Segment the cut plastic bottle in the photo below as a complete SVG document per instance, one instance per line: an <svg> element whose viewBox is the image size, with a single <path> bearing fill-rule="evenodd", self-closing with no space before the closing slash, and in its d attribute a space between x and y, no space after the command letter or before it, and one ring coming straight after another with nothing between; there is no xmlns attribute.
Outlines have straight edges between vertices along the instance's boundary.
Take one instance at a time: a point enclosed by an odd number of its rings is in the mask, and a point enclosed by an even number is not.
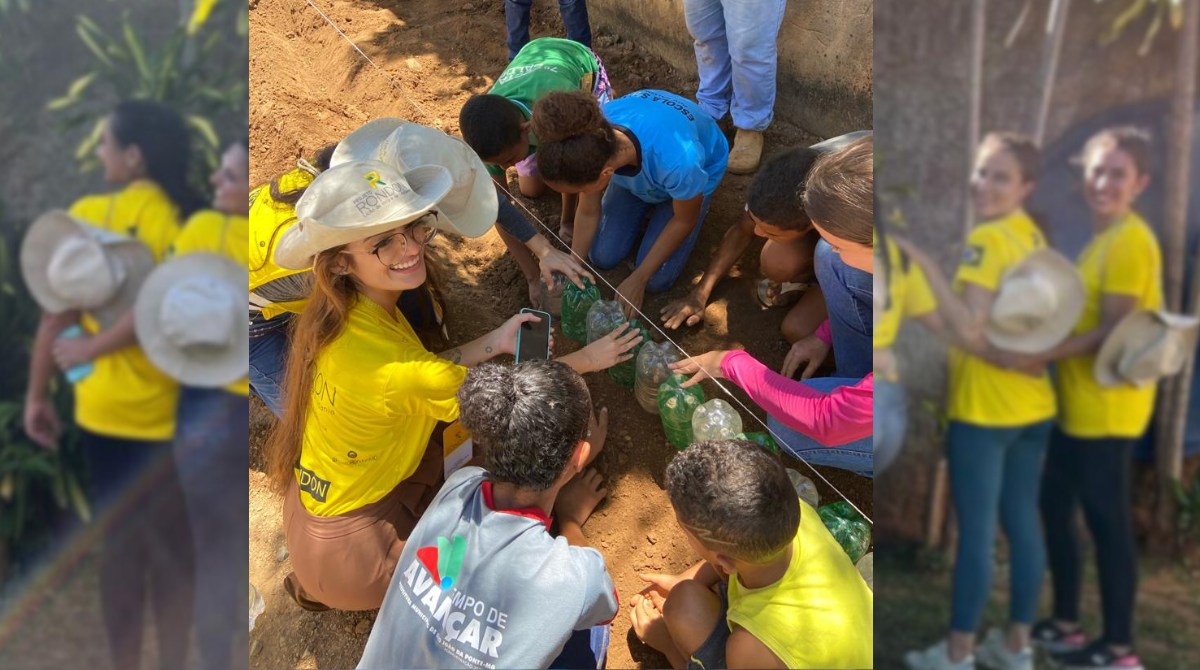
<svg viewBox="0 0 1200 670"><path fill-rule="evenodd" d="M580 289L572 283L568 283L562 294L561 322L564 335L574 341L583 343L587 341L587 314L592 305L600 299L599 289L584 277L583 282L584 288Z"/></svg>
<svg viewBox="0 0 1200 670"><path fill-rule="evenodd" d="M856 566L869 588L873 591L873 552L866 554L863 558L859 560Z"/></svg>
<svg viewBox="0 0 1200 670"><path fill-rule="evenodd" d="M742 439L754 443L776 455L781 455L781 451L779 446L770 434L763 432L748 432L737 435L737 439Z"/></svg>
<svg viewBox="0 0 1200 670"><path fill-rule="evenodd" d="M265 608L265 602L254 585L250 582L249 587L249 630L253 631L257 617L262 614Z"/></svg>
<svg viewBox="0 0 1200 670"><path fill-rule="evenodd" d="M742 431L742 421L737 411L724 400L716 398L705 403L694 412L692 419L692 429L695 442L735 439Z"/></svg>
<svg viewBox="0 0 1200 670"><path fill-rule="evenodd" d="M703 389L698 385L685 389L680 386L685 379L682 375L672 374L658 389L659 414L666 436L673 446L681 450L686 449L692 442L692 418L695 411L704 401Z"/></svg>
<svg viewBox="0 0 1200 670"><path fill-rule="evenodd" d="M817 511L824 524L849 557L851 561L855 563L866 554L870 546L871 538L870 524L847 502L840 501L819 507Z"/></svg>
<svg viewBox="0 0 1200 670"><path fill-rule="evenodd" d="M818 507L820 498L819 493L815 484L811 479L803 475L794 469L788 468L787 471L788 476L792 483L799 498L815 509Z"/></svg>
<svg viewBox="0 0 1200 670"><path fill-rule="evenodd" d="M541 291L541 298L542 308L556 318L560 318L562 314L563 298L567 285L572 284L565 276L559 273L552 273L554 283L552 286L547 284L544 277L539 280Z"/></svg>
<svg viewBox="0 0 1200 670"><path fill-rule="evenodd" d="M671 376L670 364L679 360L678 352L670 342L659 343L647 342L641 348L637 356L635 374L635 397L642 408L652 414L658 414L659 410L657 398L659 386Z"/></svg>

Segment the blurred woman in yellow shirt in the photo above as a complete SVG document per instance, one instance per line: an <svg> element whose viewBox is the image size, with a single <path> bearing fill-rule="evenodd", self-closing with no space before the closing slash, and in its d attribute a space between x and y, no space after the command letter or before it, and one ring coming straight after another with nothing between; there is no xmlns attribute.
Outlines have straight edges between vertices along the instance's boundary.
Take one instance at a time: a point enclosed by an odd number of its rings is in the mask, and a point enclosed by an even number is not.
<svg viewBox="0 0 1200 670"><path fill-rule="evenodd" d="M1148 135L1138 128L1122 127L1102 130L1087 141L1082 154L1085 199L1092 214L1093 237L1077 261L1086 291L1084 311L1071 337L1054 349L1036 357L1010 356L1009 364L1034 373L1057 360L1057 390L1061 412L1047 455L1041 495L1041 507L1053 584L1053 617L1036 624L1033 638L1057 654L1068 668L1117 668L1137 670L1143 667L1133 649L1132 622L1137 578L1136 551L1132 520L1132 454L1136 441L1144 434L1154 410L1156 385L1101 387L1094 376L1096 353L1117 324L1134 310L1156 310L1162 307L1162 254L1154 231L1132 208L1150 182L1151 144ZM1080 623L1082 560L1075 522L1080 504L1095 543L1104 627L1103 634L1089 645Z"/></svg>
<svg viewBox="0 0 1200 670"><path fill-rule="evenodd" d="M163 667L184 667L192 617L193 572L192 540L171 450L179 388L176 382L156 368L137 345L132 308L106 330L88 313L43 314L35 339L25 411L26 432L42 447L53 448L62 429L47 392L54 365L65 370L91 362L94 370L75 385L75 419L90 472L91 492L98 519L112 519L105 529L100 561L101 602L114 667L138 669L144 620L142 614L148 590L153 605ZM189 134L179 113L153 102L129 101L118 104L106 123L97 153L106 182L121 189L113 193L84 197L69 208L70 215L93 226L141 241L161 263L178 232L181 219L192 214L202 203L188 184ZM87 334L81 337L55 340L62 331L78 322Z"/></svg>

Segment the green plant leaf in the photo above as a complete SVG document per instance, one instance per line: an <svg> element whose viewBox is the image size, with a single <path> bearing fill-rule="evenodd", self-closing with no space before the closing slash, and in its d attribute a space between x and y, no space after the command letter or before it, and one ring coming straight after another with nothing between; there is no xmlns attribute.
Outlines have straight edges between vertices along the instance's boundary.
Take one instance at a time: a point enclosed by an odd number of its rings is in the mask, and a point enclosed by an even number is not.
<svg viewBox="0 0 1200 670"><path fill-rule="evenodd" d="M111 69L116 67L113 61L97 41L92 31L85 27L84 17L80 17L79 22L76 27L77 34L91 52L104 64ZM103 35L102 31L96 26L97 34Z"/></svg>
<svg viewBox="0 0 1200 670"><path fill-rule="evenodd" d="M209 120L196 115L188 115L187 120L188 124L198 131L209 147L218 147L220 142L219 138L213 126Z"/></svg>
<svg viewBox="0 0 1200 670"><path fill-rule="evenodd" d="M107 116L102 116L96 120L90 133L80 144L77 148L75 156L76 160L82 161L86 159L91 155L102 140L103 132L107 120Z"/></svg>
<svg viewBox="0 0 1200 670"><path fill-rule="evenodd" d="M124 37L130 53L140 75L143 80L150 80L152 77L151 71L148 65L143 47L140 41L135 34L132 26L126 17L122 22L122 26Z"/></svg>

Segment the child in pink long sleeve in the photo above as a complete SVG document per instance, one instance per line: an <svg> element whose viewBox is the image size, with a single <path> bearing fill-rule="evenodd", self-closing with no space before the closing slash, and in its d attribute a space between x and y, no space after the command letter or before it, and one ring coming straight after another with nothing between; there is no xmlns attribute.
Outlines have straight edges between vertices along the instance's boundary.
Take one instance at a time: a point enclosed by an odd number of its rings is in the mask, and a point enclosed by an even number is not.
<svg viewBox="0 0 1200 670"><path fill-rule="evenodd" d="M751 399L769 414L768 424L786 451L805 460L850 470L866 476L872 476L873 373L860 380L837 378L820 378L796 381L772 371L743 350L711 352L673 364L672 369L683 374L696 374L683 385L691 386L708 377L729 379L743 389Z"/></svg>

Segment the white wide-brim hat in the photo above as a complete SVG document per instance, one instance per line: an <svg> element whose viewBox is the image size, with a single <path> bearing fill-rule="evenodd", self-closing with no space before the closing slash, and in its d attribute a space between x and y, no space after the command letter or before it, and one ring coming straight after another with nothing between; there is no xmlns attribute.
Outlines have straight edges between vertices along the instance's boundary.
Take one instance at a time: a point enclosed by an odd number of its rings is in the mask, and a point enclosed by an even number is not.
<svg viewBox="0 0 1200 670"><path fill-rule="evenodd" d="M454 232L466 237L477 238L487 233L497 221L498 198L494 184L483 161L463 140L448 135L439 130L397 118L383 118L369 122L346 137L336 148L331 159L331 166L357 161L379 160L405 172L424 165L435 165L445 167L452 175L453 187L438 205L440 218L445 218Z"/></svg>
<svg viewBox="0 0 1200 670"><path fill-rule="evenodd" d="M1200 318L1160 311L1137 310L1127 315L1115 326L1102 345L1096 357L1094 372L1097 383L1106 388L1127 384L1142 386L1179 373L1188 357L1195 352L1200 331Z"/></svg>
<svg viewBox="0 0 1200 670"><path fill-rule="evenodd" d="M390 164L378 161L356 161L332 167L315 178L298 201L296 208L297 222L281 236L274 253L275 264L284 269L301 270L312 267L317 253L369 237L407 224L434 210L452 186L451 174L444 166L426 165L403 171Z"/></svg>
<svg viewBox="0 0 1200 670"><path fill-rule="evenodd" d="M155 365L169 376L188 386L211 388L224 386L246 378L249 370L249 336L245 327L248 278L248 269L225 257L209 253L193 253L171 259L155 269L146 280L135 305L135 328L141 348Z"/></svg>
<svg viewBox="0 0 1200 670"><path fill-rule="evenodd" d="M1030 254L1005 274L998 287L986 327L986 335L989 342L1001 350L1027 354L1037 354L1045 352L1062 342L1071 332L1083 311L1085 299L1085 290L1078 270L1065 256L1051 249L1040 249Z"/></svg>
<svg viewBox="0 0 1200 670"><path fill-rule="evenodd" d="M24 237L20 254L21 269L26 284L35 300L45 312L55 314L77 309L87 312L104 328L110 326L134 305L140 287L156 264L150 249L138 240L101 229L78 220L60 209L46 213L36 219Z"/></svg>

